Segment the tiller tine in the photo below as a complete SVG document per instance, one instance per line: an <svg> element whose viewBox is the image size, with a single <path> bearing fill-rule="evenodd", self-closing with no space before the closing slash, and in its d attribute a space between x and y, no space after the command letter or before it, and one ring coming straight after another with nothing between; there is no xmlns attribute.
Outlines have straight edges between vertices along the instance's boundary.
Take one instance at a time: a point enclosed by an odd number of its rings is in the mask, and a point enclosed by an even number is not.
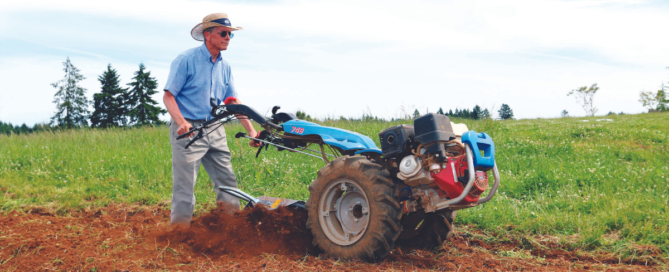
<svg viewBox="0 0 669 272"><path fill-rule="evenodd" d="M247 201L247 206L246 204L245 209L254 207L256 205L262 205L266 208L270 210L276 209L280 207L288 207L296 209L305 209L306 202L294 200L263 196L256 198L249 194L244 192L238 188L225 186L219 186L219 190L223 192L227 193L240 199Z"/></svg>

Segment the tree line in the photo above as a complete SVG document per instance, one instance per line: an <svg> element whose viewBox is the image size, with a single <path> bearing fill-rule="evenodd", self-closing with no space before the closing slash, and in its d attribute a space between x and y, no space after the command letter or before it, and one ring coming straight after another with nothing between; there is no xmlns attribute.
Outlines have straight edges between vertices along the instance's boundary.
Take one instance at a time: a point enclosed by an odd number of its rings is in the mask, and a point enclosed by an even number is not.
<svg viewBox="0 0 669 272"><path fill-rule="evenodd" d="M93 101L88 101L85 95L87 90L78 84L85 78L71 62L69 56L63 64L65 75L60 81L50 84L57 90L53 100L57 108L56 112L49 123L36 124L32 128L24 124L20 126L9 123L0 122L0 134L22 134L54 129L85 127L103 128L114 127L123 127L164 124L158 117L166 113L151 96L156 93L157 81L146 69L143 63L139 63L139 69L135 72L131 82L127 84L127 88L121 87L118 73L109 63L107 69L97 78L101 85L101 91L93 95ZM569 92L567 96L574 96L576 100L583 108L587 115L593 116L599 111L594 105L594 96L600 90L596 83L589 86L584 86ZM640 102L651 111L669 111L669 100L666 96L667 89L663 83L657 92L640 92ZM477 105L471 109L457 109L446 112L441 108L436 112L450 117L479 120L492 118L489 111ZM513 110L506 104L502 104L498 112L500 119L514 119ZM312 119L306 113L298 111L298 119ZM382 120L370 115L363 115L362 120ZM413 118L419 117L420 113L417 108L413 114ZM560 116L565 117L570 116L567 111L563 110ZM88 111L91 104L93 105L93 112Z"/></svg>
<svg viewBox="0 0 669 272"><path fill-rule="evenodd" d="M446 112L440 107L437 113L448 116L451 118L455 117L460 118L477 120L484 119L488 119L492 117L488 109L484 109L477 105L471 109L473 110L465 109L460 109L450 110ZM503 104L498 111L499 119L505 120L508 119L513 119L514 116L513 111L508 104ZM417 111L413 113L416 115Z"/></svg>
<svg viewBox="0 0 669 272"><path fill-rule="evenodd" d="M0 134L26 134L36 132L48 131L51 130L51 126L47 123L40 123L36 124L32 127L26 125L25 122L22 126L17 125L13 125L10 123L5 123L0 120Z"/></svg>
<svg viewBox="0 0 669 272"><path fill-rule="evenodd" d="M93 95L93 101L88 101L85 96L86 89L80 87L78 83L84 79L77 68L73 65L69 58L63 63L65 75L63 79L51 85L58 90L53 98L58 110L51 119L51 125L60 128L84 127L89 126L96 128L102 128L128 126L159 125L164 123L158 117L167 111L155 105L159 104L151 96L157 93L156 89L158 85L157 81L141 62L139 66L127 88L121 87L118 72L109 64L104 72L97 78L101 85L101 91ZM89 104L93 104L93 113L88 112Z"/></svg>
<svg viewBox="0 0 669 272"><path fill-rule="evenodd" d="M74 66L68 57L63 64L64 78L50 85L56 89L53 102L56 106L56 112L50 119L50 123L37 124L32 127L26 125L16 126L9 123L0 122L0 134L22 134L55 129L63 129L87 127L100 128L141 126L148 125L159 125L165 123L158 118L162 114L167 111L155 105L159 104L151 96L157 93L158 82L141 62L131 81L124 87L120 87L120 77L117 71L109 63L106 70L97 78L101 85L101 92L93 94L93 100L89 101L86 97L86 89L80 86L80 82L85 79L78 68ZM93 112L89 111L89 105L93 105Z"/></svg>
<svg viewBox="0 0 669 272"><path fill-rule="evenodd" d="M55 129L63 129L87 127L99 128L118 127L123 127L164 124L158 117L166 113L151 96L157 93L156 89L158 85L157 81L141 62L131 81L125 88L120 86L120 77L117 71L109 64L104 72L97 78L101 85L101 92L93 94L93 100L89 101L86 97L86 89L80 86L80 82L85 79L78 68L74 66L68 57L63 64L64 78L50 85L56 89L53 102L56 106L56 112L50 119L49 123L40 124L30 127L25 124L21 126L15 126L10 123L0 122L0 133L8 134L12 133L19 134ZM89 105L93 105L93 113L89 111Z"/></svg>

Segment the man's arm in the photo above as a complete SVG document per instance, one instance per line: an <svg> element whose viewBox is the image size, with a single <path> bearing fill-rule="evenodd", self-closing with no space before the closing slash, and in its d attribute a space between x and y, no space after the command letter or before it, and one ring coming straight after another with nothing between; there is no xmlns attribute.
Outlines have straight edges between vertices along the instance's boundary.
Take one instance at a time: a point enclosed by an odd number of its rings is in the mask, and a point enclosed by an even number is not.
<svg viewBox="0 0 669 272"><path fill-rule="evenodd" d="M165 90L163 100L168 112L172 118L177 124L179 128L176 133L180 135L189 131L193 127L189 122L185 120L179 109L176 101L174 97L170 91ZM193 132L190 136L193 136Z"/></svg>
<svg viewBox="0 0 669 272"><path fill-rule="evenodd" d="M242 125L247 131L249 136L252 137L256 138L258 135L250 120L247 116L236 114L235 115ZM233 104L242 104L240 100L236 98L231 98L233 99L226 99L225 105ZM262 143L251 140L250 145L254 147L259 147Z"/></svg>
<svg viewBox="0 0 669 272"><path fill-rule="evenodd" d="M245 116L236 114L235 116L236 116L242 125L247 131L249 136L256 138L258 135L249 118ZM249 144L254 147L258 147L262 144L259 142L255 143L257 142L253 140Z"/></svg>

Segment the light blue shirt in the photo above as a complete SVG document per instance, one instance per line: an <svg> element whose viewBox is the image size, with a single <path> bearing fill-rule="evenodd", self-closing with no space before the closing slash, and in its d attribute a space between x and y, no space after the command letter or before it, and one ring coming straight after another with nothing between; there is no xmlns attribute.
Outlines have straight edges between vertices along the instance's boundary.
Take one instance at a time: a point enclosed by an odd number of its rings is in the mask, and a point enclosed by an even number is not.
<svg viewBox="0 0 669 272"><path fill-rule="evenodd" d="M212 56L203 42L202 46L189 49L182 53L172 62L167 82L164 90L170 92L175 98L178 106L184 118L196 120L211 118L211 109L210 98L214 98L217 105L221 104L226 99L230 97L237 97L230 66L227 61L223 60L220 53L215 63L212 63Z"/></svg>

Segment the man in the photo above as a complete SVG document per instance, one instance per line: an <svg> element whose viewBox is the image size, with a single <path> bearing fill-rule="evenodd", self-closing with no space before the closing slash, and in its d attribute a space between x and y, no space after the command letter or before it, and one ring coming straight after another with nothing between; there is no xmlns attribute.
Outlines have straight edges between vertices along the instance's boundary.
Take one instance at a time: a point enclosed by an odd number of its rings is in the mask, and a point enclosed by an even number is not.
<svg viewBox="0 0 669 272"><path fill-rule="evenodd" d="M171 117L170 132L170 141L172 148L173 186L171 224L175 224L189 226L195 205L194 186L201 163L211 178L214 189L217 193L216 203L239 208L239 199L216 190L220 186L238 186L230 161L231 156L226 140L225 129L221 127L185 149L185 145L191 140L187 137L176 141L177 136L187 132L193 127L211 118L212 103L239 104L229 64L221 56L221 51L226 50L235 30L241 30L241 27L232 27L226 13L215 13L204 17L203 22L192 28L191 35L196 41L205 41L201 46L184 51L172 62L163 100ZM240 122L250 135L258 135L248 118L239 118ZM251 145L257 147L260 143L251 141Z"/></svg>

